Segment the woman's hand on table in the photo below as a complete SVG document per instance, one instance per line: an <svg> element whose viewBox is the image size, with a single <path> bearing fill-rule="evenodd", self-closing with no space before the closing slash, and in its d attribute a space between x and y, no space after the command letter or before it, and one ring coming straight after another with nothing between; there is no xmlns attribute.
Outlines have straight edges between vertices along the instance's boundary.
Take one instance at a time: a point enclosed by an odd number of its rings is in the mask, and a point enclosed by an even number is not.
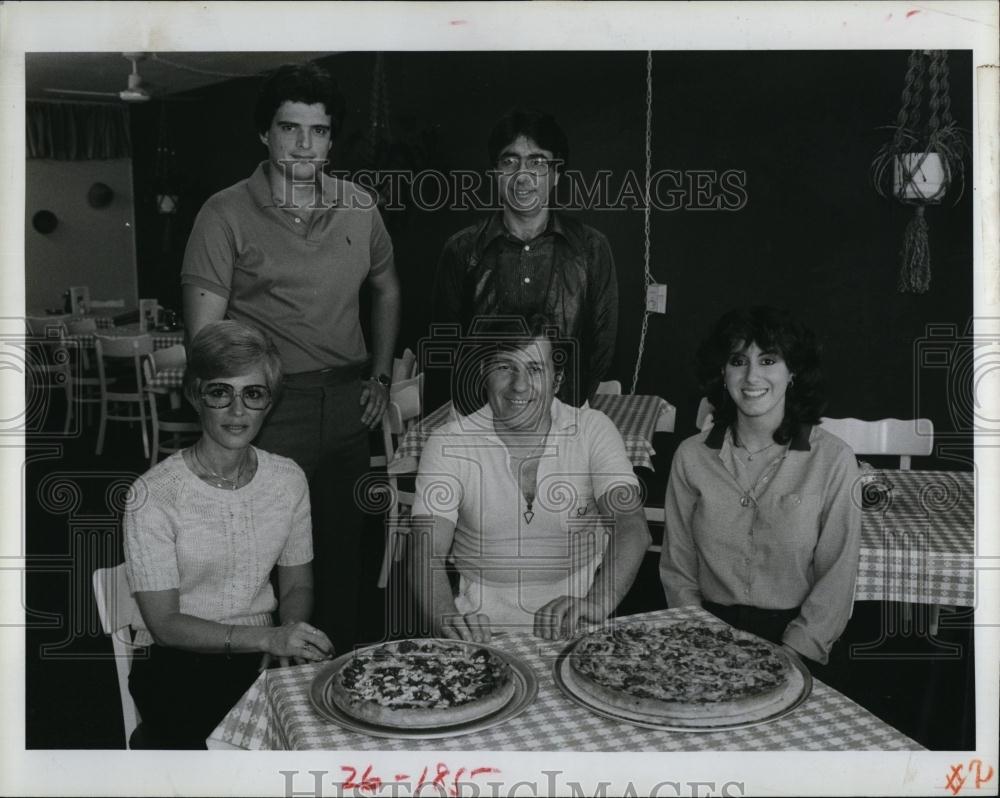
<svg viewBox="0 0 1000 798"><path fill-rule="evenodd" d="M296 664L321 661L332 656L334 652L333 645L325 633L310 624L300 621L290 621L279 627L272 627L268 652L274 656L292 658Z"/></svg>
<svg viewBox="0 0 1000 798"><path fill-rule="evenodd" d="M607 613L601 604L594 599L562 596L549 602L536 611L534 618L534 635L547 640L556 640L573 636L581 622L590 623L599 623L607 617Z"/></svg>

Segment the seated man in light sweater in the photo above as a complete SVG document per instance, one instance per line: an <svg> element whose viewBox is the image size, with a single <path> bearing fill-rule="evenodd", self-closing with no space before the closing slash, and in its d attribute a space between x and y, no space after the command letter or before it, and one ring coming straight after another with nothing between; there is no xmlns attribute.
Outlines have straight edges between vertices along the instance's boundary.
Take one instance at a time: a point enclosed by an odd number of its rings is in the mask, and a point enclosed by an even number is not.
<svg viewBox="0 0 1000 798"><path fill-rule="evenodd" d="M600 622L614 610L632 584L650 540L638 484L617 429L602 412L567 405L554 398L563 375L566 351L549 319L537 314L527 322L518 318L512 332L495 325L492 339L478 351L479 369L488 402L469 416L458 417L433 433L422 451L416 487L413 542L409 549L411 581L422 617L434 635L484 642L498 629L531 629L539 638L552 639L572 635L580 622ZM457 594L453 593L445 568L450 559L460 575Z"/></svg>

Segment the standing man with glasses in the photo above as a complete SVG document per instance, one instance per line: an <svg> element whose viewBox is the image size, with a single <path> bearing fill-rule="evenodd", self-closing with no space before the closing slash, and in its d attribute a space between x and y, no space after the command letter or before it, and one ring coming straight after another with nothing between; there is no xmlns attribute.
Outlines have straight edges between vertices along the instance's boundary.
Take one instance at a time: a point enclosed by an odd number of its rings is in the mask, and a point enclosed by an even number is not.
<svg viewBox="0 0 1000 798"><path fill-rule="evenodd" d="M439 261L434 289L432 319L436 323L460 322L463 334L468 334L476 319L496 315L528 317L540 312L556 320L560 334L575 341L576 347L564 369L565 378L558 397L578 407L591 397L611 366L616 342L618 302L616 272L610 246L604 234L550 207L556 186L567 163L569 142L553 116L535 110L513 109L496 123L488 140L488 153L503 208L480 222L458 232L447 241ZM453 390L455 402L464 413L476 408L462 406L462 391Z"/></svg>
<svg viewBox="0 0 1000 798"><path fill-rule="evenodd" d="M399 324L400 298L391 242L372 196L348 182L322 173L344 113L344 102L329 74L316 64L281 66L263 81L255 110L257 133L269 154L250 177L210 197L199 212L185 252L182 276L185 326L189 340L208 322L226 317L253 325L271 335L278 348L285 374L281 399L273 408L255 443L263 449L292 458L305 472L310 481L316 579L316 624L329 631L338 650L345 651L359 641L360 544L364 515L354 500L355 483L369 468L369 431L378 425L388 400L394 349ZM371 293L371 355L367 350L359 319L359 293L365 285Z"/></svg>

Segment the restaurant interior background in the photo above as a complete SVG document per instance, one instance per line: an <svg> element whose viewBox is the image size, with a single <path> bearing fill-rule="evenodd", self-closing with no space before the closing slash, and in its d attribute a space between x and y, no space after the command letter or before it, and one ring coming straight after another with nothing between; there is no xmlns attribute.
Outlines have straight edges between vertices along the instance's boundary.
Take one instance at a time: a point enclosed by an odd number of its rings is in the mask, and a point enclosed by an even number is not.
<svg viewBox="0 0 1000 798"><path fill-rule="evenodd" d="M736 305L765 303L790 307L817 332L823 344L829 416L931 418L938 436L935 455L914 461L914 468L972 469L972 444L968 376L954 365L918 366L926 342L956 344L971 328L973 287L971 158L964 195L927 208L932 256L932 282L926 294L899 293L896 288L902 235L913 210L877 195L870 184L869 166L899 108L908 51L811 52L656 52L652 58L652 169L744 173L746 205L735 210L698 209L694 192L685 193L681 209L652 211L650 221L650 268L657 281L668 285L667 313L650 317L636 392L662 396L677 407L676 432L656 435L655 473L643 473L652 502L661 497L673 450L694 428L698 391L692 356L712 320ZM620 300L619 336L613 374L629 392L639 347L644 307L644 218L641 201L646 125L646 52L388 52L380 60L384 83L375 80L374 52L328 54L319 60L336 75L347 100L347 118L330 156L334 170L486 171L486 138L495 119L513 105L535 106L553 113L570 136L569 167L587 180L607 170L612 203L632 173L636 189L620 209L581 209L578 217L607 234L616 260ZM164 307L180 310L179 269L193 218L207 196L249 175L265 153L252 124L257 77L226 79L149 103L107 105L128 124L131 156L108 160L28 160L26 199L26 292L28 308L60 306L68 285L88 285L94 299L156 297ZM43 559L79 548L93 565L112 563L120 550L115 524L99 514L110 477L144 471L138 439L125 438L95 459L92 430L53 449L50 436L29 452L26 523L29 552L40 559L28 579L27 740L29 747L113 747L122 743L110 646L94 626L92 607L68 596L66 575L44 571ZM962 646L960 658L859 661L852 697L929 748L972 748L974 683L971 620L940 633ZM423 209L405 196L402 209L383 212L393 240L405 300L399 346L416 348L427 327L431 284L438 255L447 237L477 217L475 210ZM949 52L952 115L972 137L972 60L969 51ZM76 472L83 496L69 535L66 510L35 495L56 469ZM663 606L654 558L650 555L626 604L632 611ZM878 632L879 608L859 602L847 635L863 642ZM105 210L85 203L86 189L97 180L113 188L115 198ZM383 622L375 580L380 556L377 518L370 560L375 625ZM42 208L55 211L61 224L48 236L32 229L31 216ZM177 197L176 213L158 213L155 199L166 190ZM372 108L383 126L372 144ZM574 193L564 179L558 195L565 203ZM26 60L31 100L32 58Z"/></svg>

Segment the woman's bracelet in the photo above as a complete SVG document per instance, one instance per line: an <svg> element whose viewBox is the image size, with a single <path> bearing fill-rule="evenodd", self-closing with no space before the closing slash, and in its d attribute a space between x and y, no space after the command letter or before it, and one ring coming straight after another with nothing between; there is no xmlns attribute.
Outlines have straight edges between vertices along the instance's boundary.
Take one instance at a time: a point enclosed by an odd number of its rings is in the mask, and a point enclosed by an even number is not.
<svg viewBox="0 0 1000 798"><path fill-rule="evenodd" d="M233 625L229 625L227 629L224 646L225 655L227 659L231 659L232 649L231 644L234 627Z"/></svg>

